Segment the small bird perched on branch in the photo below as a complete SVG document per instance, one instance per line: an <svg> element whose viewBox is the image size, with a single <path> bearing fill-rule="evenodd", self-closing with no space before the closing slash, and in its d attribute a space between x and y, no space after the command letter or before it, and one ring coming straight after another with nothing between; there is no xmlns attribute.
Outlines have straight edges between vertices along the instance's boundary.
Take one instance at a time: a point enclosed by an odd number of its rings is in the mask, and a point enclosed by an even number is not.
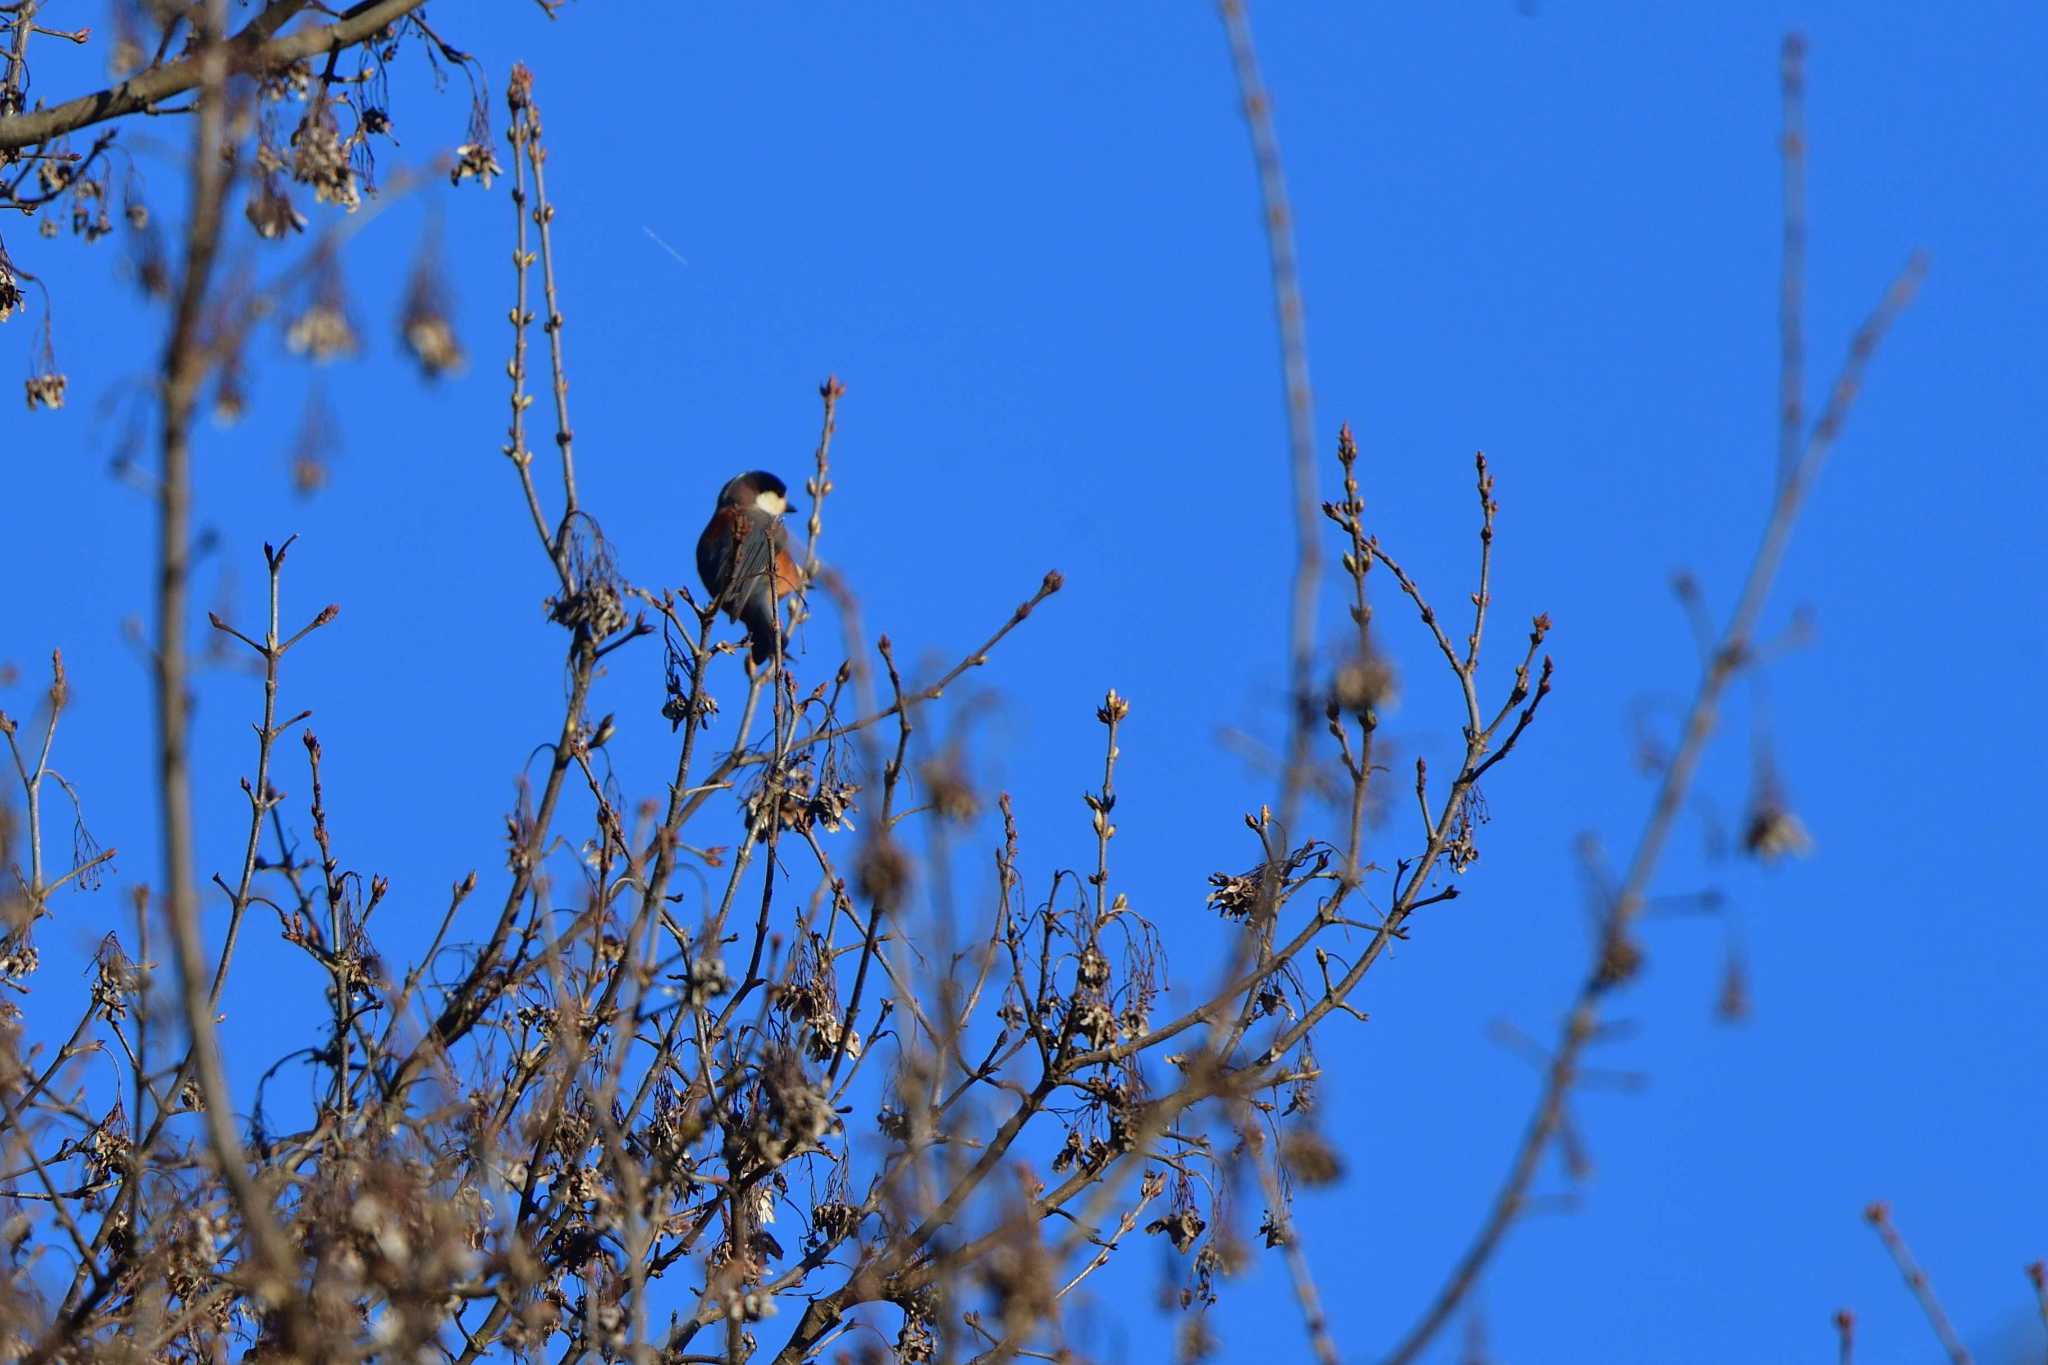
<svg viewBox="0 0 2048 1365"><path fill-rule="evenodd" d="M699 539L696 555L700 576L715 605L748 628L753 662L756 667L778 656L780 639L779 601L802 586L802 571L791 555L781 517L789 510L786 484L774 475L757 469L732 478L722 487L713 513Z"/></svg>

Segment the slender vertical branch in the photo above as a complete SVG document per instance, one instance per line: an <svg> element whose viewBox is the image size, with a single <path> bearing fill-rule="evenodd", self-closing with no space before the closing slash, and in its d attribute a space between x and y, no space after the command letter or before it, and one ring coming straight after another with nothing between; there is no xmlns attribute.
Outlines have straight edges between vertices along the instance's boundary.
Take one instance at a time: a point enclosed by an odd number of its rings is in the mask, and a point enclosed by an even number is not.
<svg viewBox="0 0 2048 1365"><path fill-rule="evenodd" d="M524 111L527 127L524 149L532 172L535 204L532 212L537 231L547 316L543 329L549 339L553 395L556 412L556 441L560 456L565 502L555 539L558 553L566 547L569 530L579 508L573 456L573 434L569 417L566 368L563 346L564 318L559 305L551 231L555 210L546 193L544 175L547 151L543 144L540 114L531 97L531 78L527 79Z"/></svg>
<svg viewBox="0 0 2048 1365"><path fill-rule="evenodd" d="M44 864L42 798L44 781L50 776L50 760L56 730L68 698L68 684L60 651L52 651L51 663L52 682L46 697L49 710L41 742L36 748L36 761L31 767L19 743L17 724L0 712L0 736L5 738L23 790L29 848L29 868L26 886L29 923L42 914L52 887L47 879Z"/></svg>
<svg viewBox="0 0 2048 1365"><path fill-rule="evenodd" d="M245 1220L266 1297L276 1297L288 1279L288 1251L253 1182L233 1122L233 1108L216 1037L199 920L189 746L189 670L187 644L191 559L191 430L197 397L211 361L198 331L218 253L228 176L224 156L227 55L223 42L226 0L210 0L200 22L201 83L190 170L192 191L182 270L162 365L161 471L157 490L158 560L154 663L158 795L163 833L163 895L182 1001L213 1157Z"/></svg>
<svg viewBox="0 0 2048 1365"><path fill-rule="evenodd" d="M313 837L320 856L320 870L327 915L325 963L329 975L330 1005L333 1023L333 1058L335 1105L345 1127L350 1113L350 1069L351 1047L348 1035L350 987L346 959L348 933L346 901L339 866L332 849L320 769L322 750L318 737L309 729L301 735L308 757Z"/></svg>
<svg viewBox="0 0 2048 1365"><path fill-rule="evenodd" d="M510 195L515 213L514 265L515 269L514 303L509 315L513 331L512 351L507 368L510 385L510 416L505 454L515 467L532 524L565 592L575 591L565 547L550 530L532 474L532 453L526 443L526 413L534 401L527 389L527 334L534 316L528 305L529 271L536 258L528 246L527 149L536 134L530 101L531 75L522 64L515 66L506 92L511 121L506 135L511 147L513 184ZM557 530L568 527L566 513Z"/></svg>
<svg viewBox="0 0 2048 1365"><path fill-rule="evenodd" d="M1499 508L1493 497L1494 480L1483 451L1475 454L1476 486L1481 509L1481 549L1477 588L1472 595L1474 610L1473 626L1467 642L1468 647L1460 671L1465 682L1468 697L1476 707L1475 676L1479 661L1487 613L1490 606L1491 567L1495 517ZM1477 723L1476 709L1470 718Z"/></svg>
<svg viewBox="0 0 2048 1365"><path fill-rule="evenodd" d="M820 564L818 549L821 540L823 503L833 488L829 478L831 445L836 431L836 411L839 400L847 391L836 375L829 375L819 388L822 410L820 434L814 457L814 474L805 487L810 500L806 531L806 557L803 576L807 582L815 578Z"/></svg>
<svg viewBox="0 0 2048 1365"><path fill-rule="evenodd" d="M277 703L281 662L285 653L307 634L335 620L339 608L331 604L289 640L280 634L281 570L295 535L276 547L264 545L268 579L268 606L265 632L261 643L240 634L216 617L209 617L214 628L235 636L251 647L264 662L264 696L262 717L257 727L258 751L254 780L243 784L252 809L239 878L230 895L230 919L208 997L211 1007L217 1009L245 914L250 904L264 819L278 801L268 778L274 742L282 730L277 721Z"/></svg>
<svg viewBox="0 0 2048 1365"><path fill-rule="evenodd" d="M1356 654L1339 673L1328 717L1352 780L1345 852L1344 882L1349 886L1359 881L1363 859L1366 804L1372 769L1373 742L1378 722L1378 708L1390 689L1390 673L1377 657L1372 640L1372 610L1367 591L1367 576L1374 561L1363 529L1364 503L1357 474L1358 448L1349 422L1340 427L1337 456L1341 470L1343 500L1333 508L1326 506L1326 515L1333 513L1348 542L1341 561L1353 592L1349 610L1357 635ZM1345 725L1348 713L1358 727L1358 747L1353 752Z"/></svg>
<svg viewBox="0 0 2048 1365"><path fill-rule="evenodd" d="M9 21L12 26L11 40L6 51L7 67L4 79L0 79L0 116L15 116L25 107L25 93L27 82L26 51L30 34L34 27L33 21L42 0L23 0Z"/></svg>
<svg viewBox="0 0 2048 1365"><path fill-rule="evenodd" d="M1098 792L1083 794L1092 814L1092 824L1097 844L1097 868L1090 878L1095 894L1094 919L1087 936L1090 946L1094 945L1097 934L1107 917L1108 850L1110 841L1116 834L1113 813L1117 798L1114 784L1115 768L1121 752L1118 743L1119 727L1129 713L1129 702L1111 688L1096 716L1106 729L1102 785Z"/></svg>
<svg viewBox="0 0 2048 1365"><path fill-rule="evenodd" d="M1308 752L1317 711L1314 699L1315 630L1321 555L1316 515L1315 420L1305 316L1292 215L1270 98L1261 76L1247 9L1243 0L1220 0L1219 10L1226 29L1238 89L1258 175L1284 377L1291 480L1297 543L1291 591L1289 651L1292 711L1280 810L1285 838L1293 837L1300 796L1307 782Z"/></svg>
<svg viewBox="0 0 2048 1365"><path fill-rule="evenodd" d="M1804 104L1806 46L1802 34L1787 34L1781 46L1781 133L1780 142L1782 210L1779 315L1780 343L1778 477L1781 482L1792 476L1804 430L1804 336L1803 307L1806 241L1806 215L1805 194L1807 146Z"/></svg>

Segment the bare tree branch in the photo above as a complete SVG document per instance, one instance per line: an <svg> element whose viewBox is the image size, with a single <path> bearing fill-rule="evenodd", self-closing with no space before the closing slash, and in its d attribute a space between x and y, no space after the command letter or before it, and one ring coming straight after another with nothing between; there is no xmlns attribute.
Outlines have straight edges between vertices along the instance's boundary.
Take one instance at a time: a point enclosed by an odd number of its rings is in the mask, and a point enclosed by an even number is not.
<svg viewBox="0 0 2048 1365"><path fill-rule="evenodd" d="M338 51L375 36L398 19L419 8L426 0L366 0L349 8L333 23L307 27L280 38L274 34L306 6L306 0L274 0L228 42L223 64L229 72L258 72ZM202 87L210 58L202 54L165 65L156 65L112 87L47 108L0 119L0 150L24 149L90 125L149 110L174 96Z"/></svg>

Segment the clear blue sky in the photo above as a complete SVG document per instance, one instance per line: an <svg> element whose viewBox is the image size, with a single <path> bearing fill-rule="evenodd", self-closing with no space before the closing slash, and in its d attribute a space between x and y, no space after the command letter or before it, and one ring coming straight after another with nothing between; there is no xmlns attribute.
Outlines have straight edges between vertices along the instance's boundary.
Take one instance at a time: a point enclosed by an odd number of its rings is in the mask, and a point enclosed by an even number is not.
<svg viewBox="0 0 2048 1365"><path fill-rule="evenodd" d="M2048 1252L2043 936L2027 697L2040 695L2042 462L2044 11L2021 3L1626 6L1502 0L1454 6L1269 4L1254 11L1298 213L1323 448L1346 418L1360 435L1373 526L1443 602L1468 590L1471 451L1485 448L1499 477L1498 620L1552 613L1559 688L1525 752L1490 779L1482 861L1364 989L1372 1021L1327 1032L1329 1127L1351 1164L1346 1183L1303 1200L1303 1228L1348 1359L1371 1359L1406 1328L1481 1216L1535 1093L1535 1073L1486 1036L1496 1017L1545 1037L1583 969L1587 917L1573 841L1587 831L1625 853L1649 797L1630 760L1635 708L1667 717L1693 683L1694 652L1668 577L1690 567L1723 611L1755 541L1774 457L1777 41L1793 25L1810 36L1812 396L1881 286L1917 245L1932 253L1930 282L1887 346L1791 555L1771 623L1810 607L1818 634L1767 673L1777 765L1818 852L1770 871L1711 855L1700 819L1687 823L1657 889L1724 894L1727 917L1657 920L1648 974L1615 1007L1642 1031L1600 1059L1650 1075L1641 1094L1585 1094L1575 1108L1597 1169L1576 1213L1520 1227L1477 1296L1503 1361L1829 1359L1833 1309L1859 1313L1861 1362L1932 1361L1936 1346L1858 1212L1885 1197L1982 1360L2038 1358L2043 1341L2021 1265ZM720 481L752 465L801 479L828 370L847 381L825 548L909 661L956 657L1057 566L1069 587L974 680L1002 699L973 748L977 777L1015 793L1037 873L1093 857L1080 790L1097 778L1102 689L1129 696L1116 876L1189 964L1215 950L1204 875L1251 860L1238 818L1264 786L1218 731L1274 732L1288 535L1279 379L1253 179L1218 22L1207 5L634 6L569 5L555 25L512 0L437 0L435 26L483 61L497 121L508 64L530 62L548 124L583 490L636 581L689 581L691 542ZM510 208L472 186L398 204L353 241L346 270L368 353L319 374L343 430L330 488L302 501L287 478L305 368L266 358L244 426L204 436L200 516L222 530L201 603L255 619L264 540L299 532L286 589L295 615L338 599L344 616L287 667L285 705L314 707L344 860L392 877L391 934L430 933L448 885L473 865L494 877L511 781L560 701L559 640L537 606L548 585L500 445ZM47 648L64 647L77 697L58 750L125 885L154 876L144 675L121 624L146 602L149 508L106 474L120 413L158 341L113 268L117 245L48 244L9 223L8 249L52 284L73 403L54 418L0 402L15 580L0 607L0 656L25 670L0 705L30 711ZM429 209L440 215L470 374L430 390L395 353L392 322ZM209 868L233 857L256 686L220 672L200 692L201 813ZM310 967L256 934L227 999L233 1066L251 1082L276 1031L324 1010ZM635 647L603 683L626 789L657 792L670 754L654 650ZM1098 1281L1081 1336L1110 1358L1157 1359L1165 1323L1146 1308L1164 1250L1151 1238ZM1395 741L1452 762L1457 720L1426 641L1381 581L1383 635L1406 679ZM1297 1359L1302 1336L1273 1261L1216 1310L1228 1360ZM48 929L35 1009L60 1014L117 898L96 897ZM405 160L462 141L464 104L408 68L393 108ZM1747 692L1706 770L1695 815L1733 823L1749 788ZM1730 940L1745 951L1756 1010L1739 1028L1711 1018ZM27 350L21 318L0 332L0 358ZM72 90L55 59L37 93Z"/></svg>

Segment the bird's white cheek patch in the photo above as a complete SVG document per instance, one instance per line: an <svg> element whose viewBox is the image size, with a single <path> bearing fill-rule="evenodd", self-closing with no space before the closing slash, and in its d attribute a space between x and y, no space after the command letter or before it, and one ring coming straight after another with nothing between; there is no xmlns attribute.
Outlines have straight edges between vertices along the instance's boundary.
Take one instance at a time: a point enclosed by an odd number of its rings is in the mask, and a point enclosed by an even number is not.
<svg viewBox="0 0 2048 1365"><path fill-rule="evenodd" d="M757 494L756 508L772 516L781 516L787 511L787 505L785 497L772 491L763 491Z"/></svg>

